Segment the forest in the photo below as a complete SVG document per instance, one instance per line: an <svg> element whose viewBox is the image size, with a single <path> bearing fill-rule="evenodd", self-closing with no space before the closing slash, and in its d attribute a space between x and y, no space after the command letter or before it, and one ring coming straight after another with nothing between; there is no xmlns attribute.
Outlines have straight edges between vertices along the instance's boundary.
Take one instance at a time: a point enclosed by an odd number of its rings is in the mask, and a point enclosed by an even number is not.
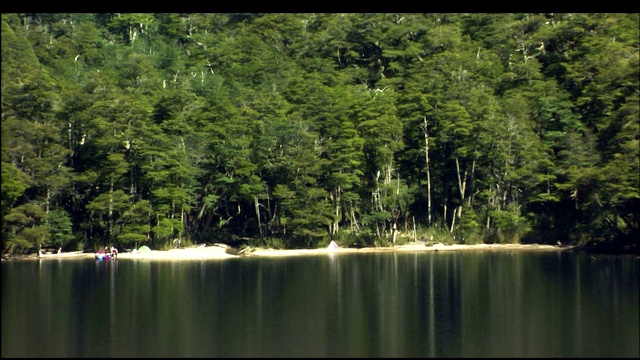
<svg viewBox="0 0 640 360"><path fill-rule="evenodd" d="M44 246L73 251L105 247L167 249L179 238L181 246L214 242L262 245L277 248L314 248L335 241L342 246L385 246L418 239L446 243L528 243L577 245L604 244L637 251L640 221L639 75L640 22L638 13L384 14L334 13L2 13L1 205L3 254L31 253Z"/></svg>

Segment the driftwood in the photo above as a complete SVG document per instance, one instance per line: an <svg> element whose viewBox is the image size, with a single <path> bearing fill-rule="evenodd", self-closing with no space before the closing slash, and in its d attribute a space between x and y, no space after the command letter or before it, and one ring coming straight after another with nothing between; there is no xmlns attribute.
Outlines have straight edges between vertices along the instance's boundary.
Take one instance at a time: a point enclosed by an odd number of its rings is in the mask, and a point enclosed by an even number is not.
<svg viewBox="0 0 640 360"><path fill-rule="evenodd" d="M250 253L251 253L252 249L248 246L238 252L237 255L241 256L245 256Z"/></svg>

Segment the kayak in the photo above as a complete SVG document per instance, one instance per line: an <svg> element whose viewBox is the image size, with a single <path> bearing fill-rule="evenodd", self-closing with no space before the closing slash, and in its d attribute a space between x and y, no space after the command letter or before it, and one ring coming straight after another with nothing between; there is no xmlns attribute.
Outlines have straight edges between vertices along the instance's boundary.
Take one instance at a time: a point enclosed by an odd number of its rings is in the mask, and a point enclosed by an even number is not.
<svg viewBox="0 0 640 360"><path fill-rule="evenodd" d="M97 253L95 253L95 258L99 260L104 259L110 259L112 258L111 254Z"/></svg>

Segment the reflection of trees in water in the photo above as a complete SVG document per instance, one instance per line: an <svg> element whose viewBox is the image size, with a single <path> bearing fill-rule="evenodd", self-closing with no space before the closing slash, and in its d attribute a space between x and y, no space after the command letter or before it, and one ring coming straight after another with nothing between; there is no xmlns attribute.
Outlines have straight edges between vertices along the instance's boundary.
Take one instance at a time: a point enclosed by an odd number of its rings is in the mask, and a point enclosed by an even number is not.
<svg viewBox="0 0 640 360"><path fill-rule="evenodd" d="M429 357L436 357L435 326L435 317L434 278L434 256L435 252L432 251L430 254L429 264L429 333Z"/></svg>

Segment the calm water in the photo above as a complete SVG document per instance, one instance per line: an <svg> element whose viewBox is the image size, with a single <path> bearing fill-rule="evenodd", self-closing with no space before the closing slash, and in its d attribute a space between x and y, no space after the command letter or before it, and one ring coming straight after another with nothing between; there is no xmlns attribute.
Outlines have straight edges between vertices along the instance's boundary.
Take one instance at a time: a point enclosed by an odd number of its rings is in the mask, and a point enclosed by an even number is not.
<svg viewBox="0 0 640 360"><path fill-rule="evenodd" d="M2 261L2 357L639 357L639 259L634 256L593 256L585 253L463 252L338 254L276 259L249 258L177 262L122 259L115 261L76 260Z"/></svg>

